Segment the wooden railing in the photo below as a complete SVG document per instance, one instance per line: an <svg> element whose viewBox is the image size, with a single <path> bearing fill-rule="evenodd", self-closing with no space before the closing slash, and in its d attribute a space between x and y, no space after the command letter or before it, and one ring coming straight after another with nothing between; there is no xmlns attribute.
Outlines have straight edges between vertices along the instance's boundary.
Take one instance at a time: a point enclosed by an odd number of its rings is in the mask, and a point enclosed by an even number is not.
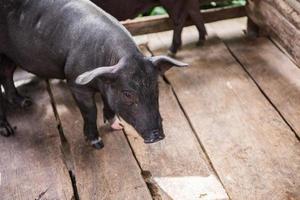
<svg viewBox="0 0 300 200"><path fill-rule="evenodd" d="M122 22L125 27L130 31L132 35L139 35L152 33L165 31L174 29L171 21L168 15L161 15L159 16L153 16L137 18L133 20L129 20ZM206 23L222 20L227 19L241 17L246 15L245 8L244 6L238 6L240 7L235 7L223 8L204 10L202 11L204 19ZM189 26L192 25L191 19L190 21L189 19L185 25L185 26Z"/></svg>

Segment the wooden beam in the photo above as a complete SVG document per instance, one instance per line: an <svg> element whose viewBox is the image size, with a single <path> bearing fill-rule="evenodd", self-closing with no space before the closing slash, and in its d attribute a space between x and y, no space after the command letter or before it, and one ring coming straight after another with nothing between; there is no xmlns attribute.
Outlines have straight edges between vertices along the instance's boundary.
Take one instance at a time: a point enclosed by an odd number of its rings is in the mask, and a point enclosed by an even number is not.
<svg viewBox="0 0 300 200"><path fill-rule="evenodd" d="M130 31L132 35L139 35L152 33L165 31L172 30L173 26L171 20L168 16L169 15L162 15L160 16L152 16L139 18L132 20L128 20L121 23ZM240 6L238 7L226 8L212 9L204 11L202 11L203 16L206 23L214 22L215 21L233 18L245 16L245 11L244 6ZM193 24L191 20L188 20L185 25L186 26L194 25Z"/></svg>

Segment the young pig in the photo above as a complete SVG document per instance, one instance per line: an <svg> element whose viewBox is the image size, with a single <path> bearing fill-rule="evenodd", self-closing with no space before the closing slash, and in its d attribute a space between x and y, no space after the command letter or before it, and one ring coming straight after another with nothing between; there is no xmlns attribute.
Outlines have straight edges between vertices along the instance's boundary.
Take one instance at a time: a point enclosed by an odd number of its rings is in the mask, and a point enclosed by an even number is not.
<svg viewBox="0 0 300 200"><path fill-rule="evenodd" d="M129 33L112 17L88 0L0 0L0 79L9 101L25 106L30 104L30 99L20 96L15 87L13 81L13 74L17 65L30 72L44 78L52 78L65 79L81 111L84 121L84 134L93 147L99 149L103 147L103 142L99 136L96 123L97 113L94 96L96 92L101 92L104 104L104 117L111 122L118 114L134 127L144 139L145 143L150 143L162 140L164 136L158 102L158 86L157 77L173 66L181 67L188 65L165 56L145 57L138 49ZM9 136L14 132L6 118L3 103L0 107L0 133L5 136ZM0 95L0 101L4 101L2 95Z"/></svg>

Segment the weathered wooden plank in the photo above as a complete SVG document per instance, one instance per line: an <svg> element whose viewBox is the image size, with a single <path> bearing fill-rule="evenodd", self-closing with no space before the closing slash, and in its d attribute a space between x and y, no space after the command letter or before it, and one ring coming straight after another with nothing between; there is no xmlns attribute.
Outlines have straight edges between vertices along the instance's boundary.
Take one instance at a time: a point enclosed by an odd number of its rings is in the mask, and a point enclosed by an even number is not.
<svg viewBox="0 0 300 200"><path fill-rule="evenodd" d="M241 27L241 21L233 20L216 23L213 25L218 34L226 43L228 47L260 86L260 87L276 107L287 121L300 137L300 71L295 64L270 41L266 38L259 38L255 40L250 40L246 38Z"/></svg>
<svg viewBox="0 0 300 200"><path fill-rule="evenodd" d="M211 38L202 48L196 48L187 45L178 53L178 57L189 63L192 67L168 72L166 76L174 88L180 102L192 124L210 159L229 195L233 199L300 199L300 193L300 145L294 134L258 89L243 69L230 54L224 44L218 38ZM208 27L210 33L214 32Z"/></svg>
<svg viewBox="0 0 300 200"><path fill-rule="evenodd" d="M163 81L159 80L160 92L160 109L163 120L163 125L166 136L165 140L152 144L144 144L143 140L132 128L127 125L125 131L138 161L148 179L147 181L152 187L155 199L188 199L192 200L197 199L202 195L209 199L228 199L226 192L210 167L208 162L194 134L178 104L175 97L172 92L171 88Z"/></svg>
<svg viewBox="0 0 300 200"><path fill-rule="evenodd" d="M29 96L33 99L34 103L31 107L25 110L13 109L9 111L8 118L12 125L17 126L17 134L9 138L0 137L0 198L4 200L9 200L55 199L63 199L70 200L73 195L72 186L68 171L62 160L62 155L60 149L61 145L56 122L45 85L44 81L38 81L20 87L20 92Z"/></svg>
<svg viewBox="0 0 300 200"><path fill-rule="evenodd" d="M69 91L64 82L57 82L52 84L53 85L52 89L58 112L63 127L64 133L69 143L74 166L73 173L75 174L78 191L80 199L109 199L113 200L134 199L152 199L147 187L141 175L141 171L138 166L133 156L127 141L123 132L112 132L107 128L101 128L101 134L105 144L104 149L98 150L93 149L87 142L86 144L83 134L83 123L81 115ZM102 110L99 109L99 124L103 124L102 114ZM102 103L99 103L99 107L101 107Z"/></svg>
<svg viewBox="0 0 300 200"><path fill-rule="evenodd" d="M133 35L139 35L160 32L174 29L173 28L173 24L171 20L168 16L169 15L162 15L160 16L156 16L144 17L131 20L129 20L122 22L123 24L129 31ZM242 6L240 7L222 8L206 10L202 11L202 14L205 22L208 23L220 20L228 19L245 16L246 15L245 10L246 9ZM186 22L185 26L189 26L193 25L193 23L190 19Z"/></svg>
<svg viewBox="0 0 300 200"><path fill-rule="evenodd" d="M299 29L300 29L300 4L298 0L267 0L267 2L273 6L285 17L294 25Z"/></svg>
<svg viewBox="0 0 300 200"><path fill-rule="evenodd" d="M276 2L264 1L250 0L247 5L247 13L250 18L257 24L264 29L266 33L278 39L278 40L286 49L292 56L295 60L299 68L300 65L300 41L299 18L299 14L300 10L299 9L300 5L299 1L291 0L292 4L298 4L292 9L282 9L282 5L289 6L287 2L283 1L274 1ZM284 14L284 12L288 12Z"/></svg>

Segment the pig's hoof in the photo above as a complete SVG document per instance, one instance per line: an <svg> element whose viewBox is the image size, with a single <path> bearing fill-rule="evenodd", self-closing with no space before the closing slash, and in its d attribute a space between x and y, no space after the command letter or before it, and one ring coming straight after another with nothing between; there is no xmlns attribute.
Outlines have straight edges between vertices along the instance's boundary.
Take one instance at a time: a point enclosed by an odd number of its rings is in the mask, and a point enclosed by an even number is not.
<svg viewBox="0 0 300 200"><path fill-rule="evenodd" d="M255 38L259 37L259 33L257 31L247 30L245 33L247 37L251 39L255 39Z"/></svg>
<svg viewBox="0 0 300 200"><path fill-rule="evenodd" d="M101 138L99 137L100 138L91 141L91 144L95 149L99 150L103 148L104 146L104 144Z"/></svg>
<svg viewBox="0 0 300 200"><path fill-rule="evenodd" d="M123 130L124 128L124 126L117 116L116 116L111 120L109 120L110 125L112 129L117 131L119 130Z"/></svg>
<svg viewBox="0 0 300 200"><path fill-rule="evenodd" d="M205 39L202 39L198 41L196 45L199 46L204 46L205 42Z"/></svg>
<svg viewBox="0 0 300 200"><path fill-rule="evenodd" d="M11 126L7 121L1 121L0 124L0 135L5 136L3 137L8 137L14 134L14 130Z"/></svg>
<svg viewBox="0 0 300 200"><path fill-rule="evenodd" d="M26 97L22 100L24 101L21 101L20 106L22 108L26 108L32 105L32 100L30 98Z"/></svg>
<svg viewBox="0 0 300 200"><path fill-rule="evenodd" d="M9 100L10 103L18 106L22 108L26 108L32 105L32 100L28 97L16 96L16 97Z"/></svg>
<svg viewBox="0 0 300 200"><path fill-rule="evenodd" d="M175 56L176 58L176 50L175 52L171 50L168 50L167 55L174 58Z"/></svg>

